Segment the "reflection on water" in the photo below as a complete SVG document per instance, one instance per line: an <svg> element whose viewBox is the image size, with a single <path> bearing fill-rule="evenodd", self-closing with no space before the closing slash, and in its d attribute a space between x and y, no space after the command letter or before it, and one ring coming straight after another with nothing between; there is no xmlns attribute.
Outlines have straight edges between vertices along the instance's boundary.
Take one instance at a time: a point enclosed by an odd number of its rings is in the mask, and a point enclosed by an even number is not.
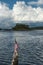
<svg viewBox="0 0 43 65"><path fill-rule="evenodd" d="M20 32L22 31L16 32L18 31L13 32L15 31L7 32L2 31L4 32L0 31L0 65L11 65L12 58L14 49L14 42L16 37L19 47L19 52L18 50L19 54L19 59L18 57L19 61L19 65L43 65L43 31L41 30L42 31L38 30L36 31L27 31L29 32L24 31Z"/></svg>

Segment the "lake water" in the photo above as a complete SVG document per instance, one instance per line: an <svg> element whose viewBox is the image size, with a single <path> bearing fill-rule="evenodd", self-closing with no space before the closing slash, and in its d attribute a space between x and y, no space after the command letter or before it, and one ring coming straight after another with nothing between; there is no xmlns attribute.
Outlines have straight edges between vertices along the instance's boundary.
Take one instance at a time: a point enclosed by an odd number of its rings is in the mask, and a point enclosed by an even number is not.
<svg viewBox="0 0 43 65"><path fill-rule="evenodd" d="M18 53L19 51L19 56L18 61L19 59L19 65L43 65L43 30L36 30L32 31L7 31L9 32L5 31L0 31L0 65L11 65L13 55L14 47L15 37L17 41L19 46L19 50Z"/></svg>

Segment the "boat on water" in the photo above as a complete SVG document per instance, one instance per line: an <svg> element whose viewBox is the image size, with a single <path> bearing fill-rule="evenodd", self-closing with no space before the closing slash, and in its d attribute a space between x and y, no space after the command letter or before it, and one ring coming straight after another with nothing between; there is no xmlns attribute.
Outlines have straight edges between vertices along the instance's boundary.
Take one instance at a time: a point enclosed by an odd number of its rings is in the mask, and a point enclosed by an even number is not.
<svg viewBox="0 0 43 65"><path fill-rule="evenodd" d="M14 51L12 63L11 65L18 65L18 44L16 40L15 39Z"/></svg>

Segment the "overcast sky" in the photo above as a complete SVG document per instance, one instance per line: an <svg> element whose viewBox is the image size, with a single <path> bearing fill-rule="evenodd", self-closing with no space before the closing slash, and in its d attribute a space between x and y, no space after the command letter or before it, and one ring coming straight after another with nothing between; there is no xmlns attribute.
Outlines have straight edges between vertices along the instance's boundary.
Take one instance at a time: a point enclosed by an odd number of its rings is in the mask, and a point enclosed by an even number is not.
<svg viewBox="0 0 43 65"><path fill-rule="evenodd" d="M36 21L41 22L43 22L43 0L0 0L0 20L1 22L0 23L4 23L1 21L7 21L5 20L9 21L8 20L15 22L14 23L24 22L23 21L27 23L28 22L32 22L30 21L34 22L38 22ZM6 22L7 24L9 23L7 22Z"/></svg>

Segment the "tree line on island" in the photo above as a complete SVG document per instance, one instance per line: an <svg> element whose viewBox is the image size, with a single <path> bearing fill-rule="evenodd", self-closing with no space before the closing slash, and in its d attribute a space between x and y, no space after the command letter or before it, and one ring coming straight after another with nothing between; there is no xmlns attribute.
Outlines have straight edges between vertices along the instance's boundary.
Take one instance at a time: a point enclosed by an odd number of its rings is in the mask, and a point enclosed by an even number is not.
<svg viewBox="0 0 43 65"><path fill-rule="evenodd" d="M15 26L10 29L4 29L0 28L0 30L11 31L9 30L18 31L23 31L34 30L43 30L43 27L29 27L29 25L24 24L20 24L18 22Z"/></svg>

